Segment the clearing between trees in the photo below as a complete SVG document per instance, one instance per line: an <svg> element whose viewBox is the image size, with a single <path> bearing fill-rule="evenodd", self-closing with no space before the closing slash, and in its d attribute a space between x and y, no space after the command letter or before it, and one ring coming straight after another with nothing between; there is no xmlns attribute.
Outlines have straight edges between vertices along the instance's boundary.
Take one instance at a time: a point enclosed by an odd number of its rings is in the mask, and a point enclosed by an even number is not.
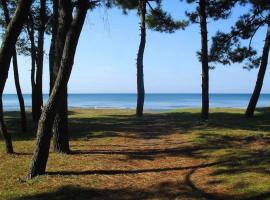
<svg viewBox="0 0 270 200"><path fill-rule="evenodd" d="M244 110L238 109L211 109L210 120L204 121L200 119L200 110L194 109L186 109L167 112L147 112L143 118L137 118L132 110L92 110L74 109L69 112L69 124L71 139L70 145L72 152L69 156L50 152L46 175L26 181L26 176L35 145L35 129L33 125L26 135L18 135L20 129L19 112L6 112L7 122L14 139L14 155L8 155L4 153L4 143L0 141L0 199L24 200L71 199L206 199L265 199L270 198L270 148L270 134L269 109L257 109L255 118L251 119L244 118ZM29 127L32 121L28 121Z"/></svg>

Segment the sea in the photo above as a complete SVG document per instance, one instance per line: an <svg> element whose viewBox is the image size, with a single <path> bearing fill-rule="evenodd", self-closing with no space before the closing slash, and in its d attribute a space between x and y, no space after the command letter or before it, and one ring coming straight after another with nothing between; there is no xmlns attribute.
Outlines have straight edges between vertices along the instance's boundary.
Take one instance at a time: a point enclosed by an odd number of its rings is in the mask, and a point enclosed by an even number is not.
<svg viewBox="0 0 270 200"><path fill-rule="evenodd" d="M136 102L137 94L69 94L68 98L68 102L69 108L79 108L102 109L132 109L136 108ZM161 93L159 94L146 94L144 108L148 110L170 110L182 108L197 108L201 107L201 94L173 94ZM210 94L210 107L215 108L243 108L247 107L251 94ZM19 105L18 100L16 94L4 94L3 98L3 102L4 110L9 111L15 111L19 110ZM258 104L258 107L270 107L270 94L261 94ZM25 94L24 97L26 109L31 109L31 94ZM44 102L45 104L48 98L48 94L44 94Z"/></svg>

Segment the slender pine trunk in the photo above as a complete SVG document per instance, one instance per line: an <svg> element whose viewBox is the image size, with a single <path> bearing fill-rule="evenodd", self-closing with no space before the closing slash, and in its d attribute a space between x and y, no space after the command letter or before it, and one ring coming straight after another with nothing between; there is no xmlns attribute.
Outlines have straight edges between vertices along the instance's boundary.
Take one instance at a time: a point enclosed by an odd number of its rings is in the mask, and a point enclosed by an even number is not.
<svg viewBox="0 0 270 200"><path fill-rule="evenodd" d="M208 119L209 111L209 74L208 55L208 42L207 23L206 18L207 20L206 13L206 0L200 0L199 5L200 20L201 36L202 49L201 50L202 73L202 106L201 115L202 119Z"/></svg>
<svg viewBox="0 0 270 200"><path fill-rule="evenodd" d="M43 104L43 92L42 87L43 73L43 69L44 49L44 38L46 19L46 0L40 0L40 5L39 24L38 33L37 56L37 60L36 67L37 65L36 72L36 79L35 81L36 85L35 90L36 88L36 104L35 102L37 118L38 120L40 116Z"/></svg>
<svg viewBox="0 0 270 200"><path fill-rule="evenodd" d="M62 98L62 103L56 108L56 112L55 119L53 127L53 146L54 152L59 153L63 153L67 154L70 153L69 143L68 122L68 111L67 90L66 86L63 90L61 100ZM55 82L59 69L61 63L61 59L65 43L65 39L69 28L72 21L72 10L71 6L66 6L60 8L57 13L54 14L57 16L59 12L63 15L59 19L59 23L55 23L56 28L55 33L56 40L55 42L53 74L52 81Z"/></svg>
<svg viewBox="0 0 270 200"><path fill-rule="evenodd" d="M25 109L25 105L24 100L21 89L20 85L18 69L17 54L15 49L15 51L13 55L13 65L14 77L16 90L19 102L20 107L21 123L21 130L24 134L27 130L27 121Z"/></svg>
<svg viewBox="0 0 270 200"><path fill-rule="evenodd" d="M6 149L7 153L13 153L12 142L10 134L7 131L4 120L2 98L5 85L7 79L10 66L11 59L14 52L15 46L20 33L22 29L24 23L27 17L28 12L32 3L32 0L21 0L18 4L16 10L12 19L7 27L4 37L2 41L0 52L0 130L4 138L6 145Z"/></svg>
<svg viewBox="0 0 270 200"><path fill-rule="evenodd" d="M268 18L268 27L263 50L261 62L259 69L259 72L258 72L256 84L252 95L245 113L246 118L247 117L253 117L256 107L257 103L259 99L266 71L268 63L269 54L270 46L270 15Z"/></svg>
<svg viewBox="0 0 270 200"><path fill-rule="evenodd" d="M32 96L32 118L34 122L38 122L39 116L38 118L37 107L37 100L36 87L36 75L35 77L36 71L36 64L37 56L35 42L34 30L34 26L33 17L31 13L29 13L29 16L27 22L27 29L29 37L30 42L31 58L31 78Z"/></svg>
<svg viewBox="0 0 270 200"><path fill-rule="evenodd" d="M21 130L23 133L26 132L27 128L27 122L26 117L24 100L21 89L20 84L19 78L18 67L17 56L16 47L14 48L13 57L13 64L14 78L16 90L19 102L20 107L21 123ZM5 0L1 0L1 3L4 13L6 28L10 22L10 16L7 3Z"/></svg>
<svg viewBox="0 0 270 200"><path fill-rule="evenodd" d="M32 160L28 175L29 179L33 178L38 175L41 175L45 173L46 166L49 154L50 142L52 135L52 129L55 116L56 109L61 103L62 90L66 87L70 76L74 60L75 53L79 38L87 12L88 8L88 0L83 0L78 2L77 7L77 11L71 26L67 35L64 49L61 61L61 65L59 71L49 98L47 103L44 108L42 112L37 131L37 142L35 151ZM59 0L59 6L66 3L68 0Z"/></svg>
<svg viewBox="0 0 270 200"><path fill-rule="evenodd" d="M145 22L146 10L146 1L141 1L139 2L140 22L140 32L141 30L140 39L140 43L138 52L137 57L137 102L136 115L139 117L143 116L144 100L145 96L144 81L143 62L144 53L146 41L146 26Z"/></svg>

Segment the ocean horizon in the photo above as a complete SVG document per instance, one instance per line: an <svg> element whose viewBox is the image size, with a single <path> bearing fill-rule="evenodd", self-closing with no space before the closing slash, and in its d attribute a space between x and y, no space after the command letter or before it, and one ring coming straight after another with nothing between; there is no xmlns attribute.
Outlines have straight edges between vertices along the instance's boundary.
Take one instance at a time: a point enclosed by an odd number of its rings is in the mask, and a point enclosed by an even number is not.
<svg viewBox="0 0 270 200"><path fill-rule="evenodd" d="M137 95L134 93L69 93L68 98L69 108L78 108L101 109L136 109L136 101ZM169 110L181 108L201 108L201 94L197 93L147 93L145 97L145 104L144 108L147 110ZM251 94L245 93L210 93L210 107L215 108L246 108L248 104ZM19 106L18 99L16 94L3 94L3 105L5 111L15 111L19 110ZM264 93L263 95L262 93L258 102L258 107L270 107L270 94ZM26 109L31 109L31 94L24 94L24 97ZM45 104L48 98L48 94L43 94Z"/></svg>

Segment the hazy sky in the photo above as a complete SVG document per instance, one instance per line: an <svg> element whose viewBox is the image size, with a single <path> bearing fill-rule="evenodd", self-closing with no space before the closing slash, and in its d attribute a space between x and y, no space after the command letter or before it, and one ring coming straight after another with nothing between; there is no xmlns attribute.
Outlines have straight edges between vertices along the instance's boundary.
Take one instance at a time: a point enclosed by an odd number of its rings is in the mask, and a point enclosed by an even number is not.
<svg viewBox="0 0 270 200"><path fill-rule="evenodd" d="M74 65L69 85L69 93L132 93L136 92L136 56L139 44L139 20L136 11L124 16L119 9L106 10L103 8L99 8L89 13L79 42ZM159 33L147 30L147 41L144 60L145 84L146 92L153 93L197 93L201 91L201 66L197 58L196 53L200 48L200 33L198 23L189 27L184 31L179 31L173 34ZM257 70L248 71L243 69L241 64L229 66L216 66L216 70L211 70L210 75L210 92L215 93L248 93L252 92L255 82L257 74ZM19 67L21 86L24 93L31 93L30 73L31 65L31 58L19 56ZM209 22L209 36L213 35L217 30L228 30L235 20L238 15L249 9L239 8L234 9L234 13L230 20L213 22L211 19ZM184 10L190 9L194 6L188 6L178 0L164 0L164 8L171 13L177 20L184 17ZM256 36L253 41L254 46L261 52L262 47L266 32L266 26ZM43 90L47 94L49 85L48 64L48 55L45 55ZM5 89L5 93L15 93L15 88L13 80L13 72L11 68L8 81ZM270 93L270 78L268 69L263 89L264 93ZM46 41L46 47L49 47L49 37Z"/></svg>

